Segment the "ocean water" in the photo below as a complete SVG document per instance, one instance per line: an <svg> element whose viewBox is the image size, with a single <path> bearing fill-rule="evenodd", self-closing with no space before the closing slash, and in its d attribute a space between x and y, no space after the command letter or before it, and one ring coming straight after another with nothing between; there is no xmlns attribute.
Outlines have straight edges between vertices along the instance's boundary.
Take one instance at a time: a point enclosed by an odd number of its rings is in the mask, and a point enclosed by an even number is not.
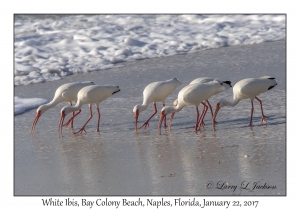
<svg viewBox="0 0 300 210"><path fill-rule="evenodd" d="M15 50L15 86L57 80L69 75L113 68L121 62L157 57L193 52L208 49L235 45L252 44L285 39L285 15L16 15L14 24L15 30L14 44Z"/></svg>
<svg viewBox="0 0 300 210"><path fill-rule="evenodd" d="M32 109L36 107L46 103L49 102L47 99L41 98L26 98L14 97L14 115L22 114L23 113L28 110Z"/></svg>
<svg viewBox="0 0 300 210"><path fill-rule="evenodd" d="M67 76L121 67L123 62L158 57L189 53L215 48L237 45L254 44L271 41L284 40L286 31L286 15L15 15L14 28L14 48L15 52L14 81L15 86L59 80ZM19 109L25 110L36 107L42 103L31 99L33 103L28 106L29 99L24 98L26 105L15 104L15 114L20 114ZM23 99L18 98L19 103Z"/></svg>

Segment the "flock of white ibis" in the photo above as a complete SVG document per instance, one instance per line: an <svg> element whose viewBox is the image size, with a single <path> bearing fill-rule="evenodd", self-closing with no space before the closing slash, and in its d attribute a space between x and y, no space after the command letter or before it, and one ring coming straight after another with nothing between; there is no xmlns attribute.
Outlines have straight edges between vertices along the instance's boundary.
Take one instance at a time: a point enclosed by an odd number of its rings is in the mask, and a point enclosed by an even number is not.
<svg viewBox="0 0 300 210"><path fill-rule="evenodd" d="M272 88L277 85L275 78L268 76L264 76L259 78L250 78L244 79L236 83L233 88L233 102L224 98L218 101L214 113L208 100L210 97L231 87L231 81L221 81L217 79L206 77L197 78L188 85L181 89L176 100L174 102L173 106L165 106L165 98L169 95L182 83L176 78L164 81L154 82L146 86L143 92L143 104L134 106L133 110L135 122L136 134L140 128L149 126L150 119L157 113L156 102L162 102L163 106L160 115L158 126L159 134L161 129L162 121L164 121L164 126L166 129L166 118L167 114L171 113L168 125L168 129L170 132L171 123L175 113L180 111L184 106L192 105L196 107L196 121L194 129L196 131L205 125L203 121L209 106L212 116L212 123L213 129L215 129L216 117L221 107L226 106L235 106L243 99L249 98L252 104L250 122L249 126L252 126L252 118L254 109L252 100L257 99L260 104L262 116L261 123L266 123L266 117L263 112L262 101L256 96ZM47 104L42 105L37 109L35 118L32 125L31 133L34 133L37 122L41 115L51 108L62 102L67 102L70 104L62 108L58 129L59 137L62 137L62 126L70 125L73 129L74 118L81 112L81 105L88 104L90 108L90 116L84 125L74 134L86 132L85 127L92 117L92 104L96 104L98 116L98 122L96 131L99 132L100 118L99 103L121 90L118 86L103 86L97 85L93 82L77 82L75 83L68 83L61 86L56 90L53 100ZM146 110L151 102L154 106L154 112L138 129L138 119L139 115L142 111ZM65 116L72 112L72 117L64 124ZM203 104L202 112L199 114L198 105ZM77 103L72 107L72 101Z"/></svg>

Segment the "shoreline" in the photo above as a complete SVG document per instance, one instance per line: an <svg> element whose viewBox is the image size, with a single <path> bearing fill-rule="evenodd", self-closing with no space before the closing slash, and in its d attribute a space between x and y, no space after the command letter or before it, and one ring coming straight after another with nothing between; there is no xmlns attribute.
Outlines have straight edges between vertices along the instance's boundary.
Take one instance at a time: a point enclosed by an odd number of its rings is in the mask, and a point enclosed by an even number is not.
<svg viewBox="0 0 300 210"><path fill-rule="evenodd" d="M104 72L111 71L111 73L119 73L118 69L123 68L130 71L130 66L144 62L149 63L146 61L154 62L157 60L168 60L168 58L172 58L175 57L175 59L170 59L173 60L177 60L176 57L180 58L182 56L186 57L186 56L190 55L205 54L205 52L214 51L218 50L227 51L224 49L231 48L238 48L253 47L266 44L279 43L284 43L287 41L283 40L279 40L281 41L271 41L258 44L245 45L229 46L204 50L203 50L196 52L191 52L187 53L168 56L142 59L134 61L128 61L118 64L119 66L113 68L102 70L86 73L81 73L67 76L60 80L51 81L40 83L30 84L28 85L14 86L14 96L23 97L22 95L29 95L24 93L25 92L32 92L29 90L32 86L36 90L35 86L38 86L43 84L45 85L49 85L50 88L54 87L54 88L59 86L60 84L64 84L70 82L80 80L92 80L94 75L95 76L98 74L107 74ZM19 89L23 89L24 87L25 91L19 91ZM21 95L16 95L16 92ZM39 98L41 94L38 94ZM198 56L192 56L195 57L200 57ZM215 72L212 73L215 75ZM54 93L53 91L53 95L54 97ZM203 74L203 72L200 73ZM232 74L232 72L229 73Z"/></svg>

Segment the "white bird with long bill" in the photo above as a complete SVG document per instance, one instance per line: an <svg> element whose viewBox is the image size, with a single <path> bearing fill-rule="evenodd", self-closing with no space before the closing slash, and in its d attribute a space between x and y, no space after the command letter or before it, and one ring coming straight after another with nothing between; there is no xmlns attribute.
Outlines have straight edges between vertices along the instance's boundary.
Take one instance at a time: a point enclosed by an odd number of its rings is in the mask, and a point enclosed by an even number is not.
<svg viewBox="0 0 300 210"><path fill-rule="evenodd" d="M262 76L264 77L256 78L250 78L244 79L236 83L233 88L233 101L226 100L225 98L221 99L217 104L216 107L212 121L213 129L215 129L215 126L214 121L216 118L217 114L221 108L221 107L228 106L234 107L235 106L243 99L245 99L249 98L251 101L252 106L251 110L251 114L249 126L252 126L252 120L254 108L253 104L253 100L256 99L259 103L260 104L262 117L261 122L262 124L266 123L266 117L263 112L262 102L257 96L271 89L277 85L277 83L273 77L267 76Z"/></svg>
<svg viewBox="0 0 300 210"><path fill-rule="evenodd" d="M154 112L144 123L140 128L149 126L149 122L152 117L157 113L156 102L162 102L164 107L165 105L165 101L166 97L172 93L176 88L182 84L178 79L174 78L169 80L164 81L154 82L146 86L146 87L143 92L143 104L141 105L136 105L133 109L133 111L135 119L135 124L136 134L138 129L137 127L138 117L141 112L147 109L148 105L153 102L154 108ZM165 120L165 128L166 126L166 118Z"/></svg>
<svg viewBox="0 0 300 210"><path fill-rule="evenodd" d="M114 94L120 91L120 88L117 86L105 86L95 85L91 86L88 86L81 89L78 93L78 99L76 105L72 106L67 106L63 107L61 111L61 115L58 129L59 135L60 138L62 135L62 127L65 116L70 113L81 109L81 108L84 104L88 104L90 108L90 116L86 123L85 123L80 130L74 133L75 134L76 134L80 132L85 131L85 127L86 125L92 117L92 104L95 104L97 108L98 116L98 122L96 131L99 132L100 118L99 103L110 97Z"/></svg>
<svg viewBox="0 0 300 210"><path fill-rule="evenodd" d="M189 83L192 84L201 84L208 83L214 81L221 82L221 81L215 78L207 77L200 77L196 79L195 79L191 82ZM220 89L220 93L221 92L226 90L229 89L231 86L232 88L231 83L230 81L224 81L222 82L227 84L224 84L224 89ZM205 101L206 103L210 109L212 117L213 117L213 112L212 107L209 101L207 100ZM178 100L177 98L173 103L175 107L176 105L177 107ZM201 114L202 119L202 123L204 124L203 120L205 116L204 114L204 116ZM203 113L203 111L208 107L204 105L202 113ZM218 94L219 92L215 93Z"/></svg>
<svg viewBox="0 0 300 210"><path fill-rule="evenodd" d="M169 122L168 128L170 132L170 129L172 120L175 114L175 112L179 112L183 107L190 105L195 105L197 114L196 118L195 131L197 131L198 126L202 126L200 122L201 121L201 117L199 115L198 105L201 103L205 106L207 111L207 106L202 102L208 99L213 95L225 89L224 85L228 85L226 82L222 83L223 82L213 81L212 82L200 84L197 83L188 85L182 89L181 90L178 95L178 103L176 107L167 106L163 108L162 108L158 125L159 133L160 133L162 121L166 116L167 114L172 113ZM203 116L206 113L202 113Z"/></svg>
<svg viewBox="0 0 300 210"><path fill-rule="evenodd" d="M95 83L90 81L84 81L86 82L81 82L67 83L58 87L55 93L53 100L47 104L46 104L39 106L36 112L36 116L33 122L32 126L31 133L34 133L35 127L38 121L42 114L43 114L48 110L52 108L58 104L64 102L68 102L72 107L72 101L76 102L77 100L77 95L80 90L84 87L92 85L95 85ZM73 115L72 120L69 120L67 124L65 125L68 125L71 121L71 126L73 129L73 123L74 117L80 113L80 109L77 114L73 113Z"/></svg>

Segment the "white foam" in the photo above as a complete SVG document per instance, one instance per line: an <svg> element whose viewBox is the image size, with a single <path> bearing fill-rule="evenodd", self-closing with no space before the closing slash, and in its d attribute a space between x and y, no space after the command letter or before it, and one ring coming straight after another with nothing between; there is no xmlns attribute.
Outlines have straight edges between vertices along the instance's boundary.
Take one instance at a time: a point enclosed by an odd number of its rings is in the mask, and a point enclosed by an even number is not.
<svg viewBox="0 0 300 210"><path fill-rule="evenodd" d="M39 106L48 102L49 102L49 100L41 98L26 98L14 97L14 115L22 114L23 113L27 110L35 108Z"/></svg>
<svg viewBox="0 0 300 210"><path fill-rule="evenodd" d="M213 48L235 45L252 44L285 39L286 28L285 23L285 15L73 15L42 19L33 15L26 18L16 18L15 25L15 85L24 85L61 79L61 77L83 72L88 72L115 67L118 63L127 61L186 53Z"/></svg>

